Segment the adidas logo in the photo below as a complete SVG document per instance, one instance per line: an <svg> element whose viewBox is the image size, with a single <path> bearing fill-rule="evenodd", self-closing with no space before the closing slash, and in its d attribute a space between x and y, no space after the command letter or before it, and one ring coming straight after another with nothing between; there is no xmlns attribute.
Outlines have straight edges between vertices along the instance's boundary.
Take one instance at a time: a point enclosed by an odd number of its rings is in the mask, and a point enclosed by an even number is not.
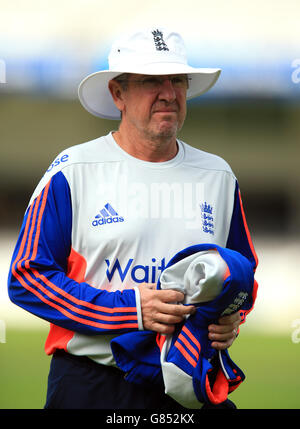
<svg viewBox="0 0 300 429"><path fill-rule="evenodd" d="M118 214L108 202L107 204L105 204L104 208L100 210L99 214L96 215L94 221L93 219L92 225L96 227L101 225L119 222L123 222L124 218L123 217L118 215Z"/></svg>

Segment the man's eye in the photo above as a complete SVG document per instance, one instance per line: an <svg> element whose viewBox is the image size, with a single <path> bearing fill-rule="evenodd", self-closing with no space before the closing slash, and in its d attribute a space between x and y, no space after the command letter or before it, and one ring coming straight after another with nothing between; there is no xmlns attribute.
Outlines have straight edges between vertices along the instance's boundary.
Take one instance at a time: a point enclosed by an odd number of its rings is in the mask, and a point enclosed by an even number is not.
<svg viewBox="0 0 300 429"><path fill-rule="evenodd" d="M158 86L160 83L159 79L155 78L151 77L153 78L147 78L143 80L143 85L150 86Z"/></svg>
<svg viewBox="0 0 300 429"><path fill-rule="evenodd" d="M180 77L174 77L173 79L172 77L172 82L175 83L180 83L184 82L184 78Z"/></svg>
<svg viewBox="0 0 300 429"><path fill-rule="evenodd" d="M185 76L175 76L177 77L173 77L171 81L174 86L185 86L187 84L187 80Z"/></svg>

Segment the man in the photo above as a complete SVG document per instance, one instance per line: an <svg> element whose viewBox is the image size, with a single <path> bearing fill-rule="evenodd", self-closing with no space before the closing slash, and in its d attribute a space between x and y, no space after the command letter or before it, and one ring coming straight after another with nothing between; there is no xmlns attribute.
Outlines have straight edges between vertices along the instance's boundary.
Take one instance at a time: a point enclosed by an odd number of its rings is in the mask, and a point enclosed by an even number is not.
<svg viewBox="0 0 300 429"><path fill-rule="evenodd" d="M9 278L9 293L12 301L34 314L50 322L50 330L45 346L46 354L53 355L49 377L46 408L181 408L163 390L149 386L137 386L124 380L124 375L116 366L110 347L110 340L123 333L140 330L148 330L170 335L177 324L195 311L194 305L178 305L185 297L180 291L156 290L155 285L161 272L174 254L187 246L204 242L213 243L239 251L250 260L255 270L257 260L245 221L237 181L227 163L218 157L197 150L178 140L177 135L186 117L186 99L195 97L207 91L217 81L220 69L196 69L187 65L183 43L179 34L154 28L123 37L113 45L109 58L109 69L92 74L82 81L79 87L79 100L88 111L102 118L121 119L118 130L96 140L70 148L59 155L44 175L31 198L12 260ZM224 350L234 342L238 327L245 315L237 312L208 327L210 340L216 349Z"/></svg>

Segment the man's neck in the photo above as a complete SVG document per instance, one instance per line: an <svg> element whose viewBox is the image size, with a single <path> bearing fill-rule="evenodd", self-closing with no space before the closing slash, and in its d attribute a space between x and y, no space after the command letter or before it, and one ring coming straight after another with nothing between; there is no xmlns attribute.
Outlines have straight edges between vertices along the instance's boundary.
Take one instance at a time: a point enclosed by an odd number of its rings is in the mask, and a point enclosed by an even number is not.
<svg viewBox="0 0 300 429"><path fill-rule="evenodd" d="M148 138L144 136L140 136L138 132L127 132L120 127L119 131L113 133L113 136L118 145L125 151L132 156L139 159L150 162L165 162L175 157L178 151L178 146L175 137Z"/></svg>

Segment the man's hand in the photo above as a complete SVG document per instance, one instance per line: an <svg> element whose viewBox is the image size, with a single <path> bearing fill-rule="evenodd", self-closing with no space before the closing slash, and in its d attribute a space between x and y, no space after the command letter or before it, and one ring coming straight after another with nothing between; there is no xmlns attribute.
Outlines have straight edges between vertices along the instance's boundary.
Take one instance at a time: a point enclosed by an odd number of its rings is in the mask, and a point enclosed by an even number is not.
<svg viewBox="0 0 300 429"><path fill-rule="evenodd" d="M142 318L144 329L150 330L164 334L172 334L175 328L175 324L182 322L185 316L194 312L196 307L192 306L188 306L176 304L184 299L184 294L180 292L172 290L157 290L151 289L151 284L147 286L141 284L139 287L141 303Z"/></svg>
<svg viewBox="0 0 300 429"><path fill-rule="evenodd" d="M213 341L211 345L214 348L218 350L224 350L231 346L236 338L239 325L241 321L241 317L239 311L230 315L221 317L218 321L219 325L212 324L208 326L209 336L208 334L209 339Z"/></svg>

